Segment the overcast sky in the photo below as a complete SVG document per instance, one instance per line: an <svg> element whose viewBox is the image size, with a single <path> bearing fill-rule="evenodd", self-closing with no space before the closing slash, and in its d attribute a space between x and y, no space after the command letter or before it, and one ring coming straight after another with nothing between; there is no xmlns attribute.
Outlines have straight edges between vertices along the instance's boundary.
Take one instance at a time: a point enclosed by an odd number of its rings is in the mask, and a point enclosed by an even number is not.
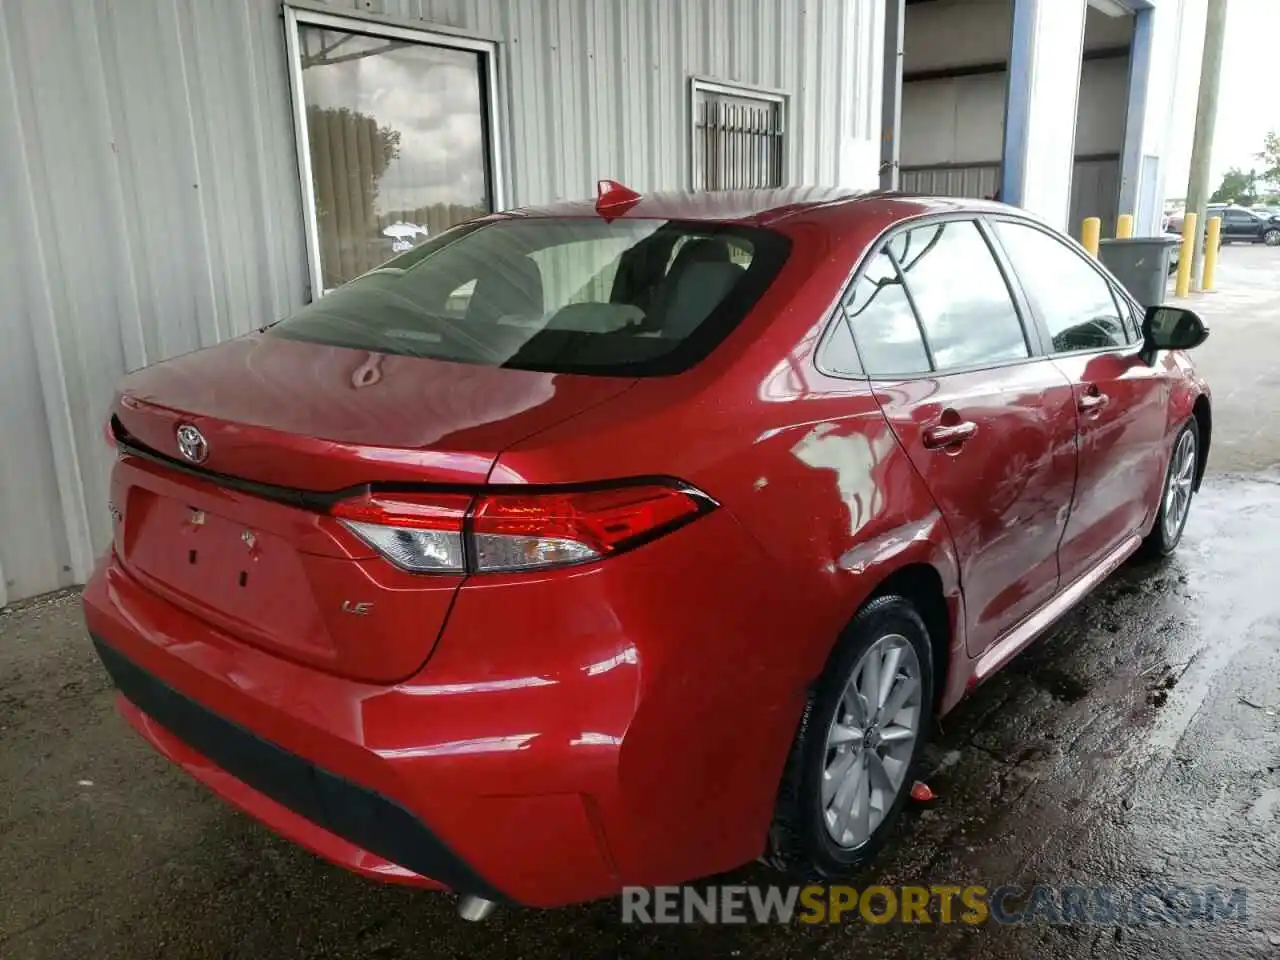
<svg viewBox="0 0 1280 960"><path fill-rule="evenodd" d="M1280 131L1280 86L1276 79L1276 68L1280 61L1280 0L1229 0L1228 18L1211 168L1211 190L1216 188L1224 172L1232 166L1246 170L1262 166L1255 156L1268 130ZM1167 190L1169 196L1185 196L1189 167L1199 69L1203 40L1204 0L1187 0L1187 21L1183 39L1183 57L1191 59L1185 83L1180 83L1179 94L1190 106L1177 112L1170 151Z"/></svg>

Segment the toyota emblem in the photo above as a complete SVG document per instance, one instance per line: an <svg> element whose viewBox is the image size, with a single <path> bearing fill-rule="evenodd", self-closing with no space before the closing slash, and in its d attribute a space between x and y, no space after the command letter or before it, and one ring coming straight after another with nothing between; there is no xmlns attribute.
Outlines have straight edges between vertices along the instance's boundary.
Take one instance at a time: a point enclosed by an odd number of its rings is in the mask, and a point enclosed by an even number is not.
<svg viewBox="0 0 1280 960"><path fill-rule="evenodd" d="M198 428L190 424L181 424L176 431L176 438L179 451L186 460L198 464L203 463L207 458L209 450L208 443Z"/></svg>

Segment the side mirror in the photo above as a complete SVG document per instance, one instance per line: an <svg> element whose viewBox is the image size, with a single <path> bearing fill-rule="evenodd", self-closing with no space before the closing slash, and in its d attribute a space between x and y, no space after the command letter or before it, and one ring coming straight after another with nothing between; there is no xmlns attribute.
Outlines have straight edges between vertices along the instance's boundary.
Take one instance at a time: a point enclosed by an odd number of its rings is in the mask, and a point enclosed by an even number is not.
<svg viewBox="0 0 1280 960"><path fill-rule="evenodd" d="M1142 329L1144 345L1143 352L1148 362L1154 361L1155 353L1161 350L1189 350L1199 345L1207 339L1209 331L1197 314L1190 310L1169 306L1155 306L1147 308Z"/></svg>

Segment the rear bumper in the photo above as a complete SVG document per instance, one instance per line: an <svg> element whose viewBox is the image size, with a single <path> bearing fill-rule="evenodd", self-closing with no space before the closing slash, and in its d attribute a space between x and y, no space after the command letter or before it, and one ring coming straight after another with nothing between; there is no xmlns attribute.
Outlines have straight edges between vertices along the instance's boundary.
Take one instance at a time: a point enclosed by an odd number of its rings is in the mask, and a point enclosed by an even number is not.
<svg viewBox="0 0 1280 960"><path fill-rule="evenodd" d="M146 590L115 562L105 561L83 593L86 621L101 659L119 689L121 714L156 749L233 805L310 851L369 878L470 894L534 906L554 906L608 895L619 888L617 872L606 857L584 793L561 786L561 772L544 758L533 759L528 736L499 732L529 725L516 698L489 700L486 723L465 720L447 694L414 682L388 687L337 678L239 643ZM435 734L421 733L424 719Z"/></svg>
<svg viewBox="0 0 1280 960"><path fill-rule="evenodd" d="M429 665L399 684L376 684L339 677L245 644L151 592L110 556L102 562L84 592L85 621L103 660L122 693L122 714L153 746L231 803L295 842L351 870L381 880L436 887L534 906L555 906L614 894L625 884L672 883L732 868L762 852L780 773L804 701L805 679L784 651L761 647L761 638L784 635L786 605L761 573L760 556L727 513L718 510L682 531L609 562L542 578L496 577L461 591ZM706 601L715 592L734 597L734 603Z"/></svg>
<svg viewBox="0 0 1280 960"><path fill-rule="evenodd" d="M94 636L95 649L120 693L122 714L154 747L238 807L271 824L295 842L352 870L392 881L426 878L449 888L495 900L506 899L399 803L331 772L264 739L210 711L136 665Z"/></svg>

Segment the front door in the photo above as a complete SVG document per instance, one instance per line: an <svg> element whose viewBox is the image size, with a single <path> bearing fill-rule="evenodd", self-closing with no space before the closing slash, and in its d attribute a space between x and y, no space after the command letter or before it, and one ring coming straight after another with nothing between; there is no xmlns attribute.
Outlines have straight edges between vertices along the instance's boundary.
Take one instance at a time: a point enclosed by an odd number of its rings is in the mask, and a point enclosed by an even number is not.
<svg viewBox="0 0 1280 960"><path fill-rule="evenodd" d="M1053 363L1071 381L1076 411L1078 457L1075 493L1059 553L1064 587L1140 534L1157 503L1167 454L1163 449L1168 383L1139 358L1138 332L1126 304L1123 310L1110 281L1090 259L1051 234L1026 223L996 222L994 231L1007 252L1027 298L1051 346Z"/></svg>
<svg viewBox="0 0 1280 960"><path fill-rule="evenodd" d="M869 263L846 307L862 361L882 410L929 491L952 536L960 564L970 654L976 655L1055 594L1059 580L1057 552L1075 485L1075 413L1071 384L1051 361L1032 357L1027 337L1009 289L982 230L971 220L952 220L920 226L894 237Z"/></svg>

